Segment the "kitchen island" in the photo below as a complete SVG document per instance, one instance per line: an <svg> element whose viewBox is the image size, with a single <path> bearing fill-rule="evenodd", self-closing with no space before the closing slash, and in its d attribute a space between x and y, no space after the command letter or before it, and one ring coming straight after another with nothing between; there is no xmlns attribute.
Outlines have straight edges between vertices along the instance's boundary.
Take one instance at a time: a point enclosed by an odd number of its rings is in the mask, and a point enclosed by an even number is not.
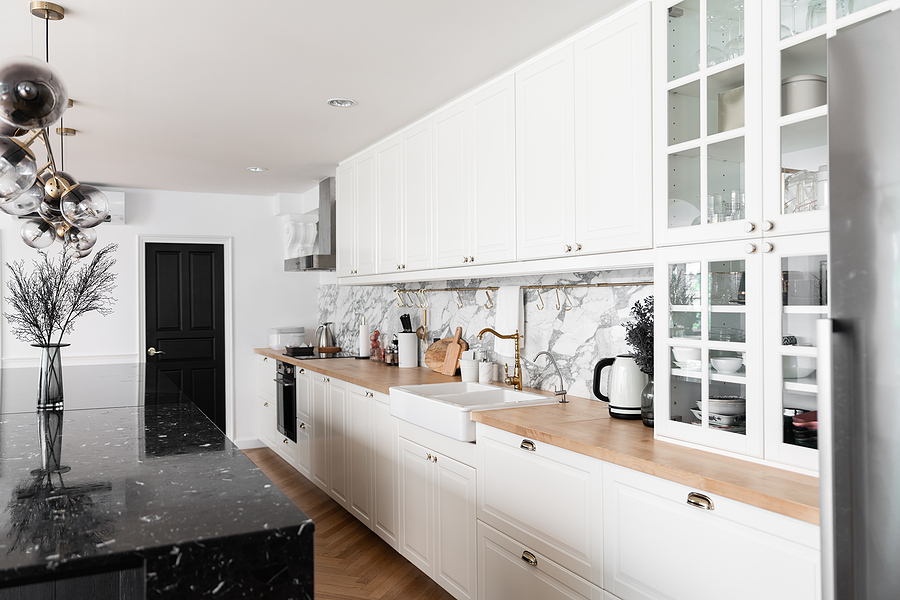
<svg viewBox="0 0 900 600"><path fill-rule="evenodd" d="M0 369L0 493L5 507L0 516L0 599L38 597L76 598L313 598L313 523L163 375L151 364L68 366L63 370L67 410L35 413L37 369Z"/></svg>

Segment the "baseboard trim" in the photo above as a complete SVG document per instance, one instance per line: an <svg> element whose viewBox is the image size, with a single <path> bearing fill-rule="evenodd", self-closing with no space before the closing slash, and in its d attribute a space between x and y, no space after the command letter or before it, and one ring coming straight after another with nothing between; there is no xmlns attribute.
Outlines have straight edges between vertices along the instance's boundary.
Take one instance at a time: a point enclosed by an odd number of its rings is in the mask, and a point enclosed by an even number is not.
<svg viewBox="0 0 900 600"><path fill-rule="evenodd" d="M62 361L64 367L70 365L74 366L79 365L120 364L129 364L141 362L140 356L135 354L129 355L102 355L80 356L66 356L64 351ZM5 358L0 361L0 365L4 368L35 368L40 366L40 354L36 351L34 357L24 358Z"/></svg>
<svg viewBox="0 0 900 600"><path fill-rule="evenodd" d="M243 450L247 449L251 449L267 447L268 446L256 438L243 438L241 439L233 440L233 444L239 449Z"/></svg>

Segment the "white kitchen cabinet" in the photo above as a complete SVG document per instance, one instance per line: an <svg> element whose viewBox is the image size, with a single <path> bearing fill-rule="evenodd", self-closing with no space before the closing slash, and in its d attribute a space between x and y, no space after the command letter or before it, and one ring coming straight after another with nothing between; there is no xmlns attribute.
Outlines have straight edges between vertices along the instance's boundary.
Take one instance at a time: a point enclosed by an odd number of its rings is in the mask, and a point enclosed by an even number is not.
<svg viewBox="0 0 900 600"><path fill-rule="evenodd" d="M517 256L519 260L563 256L573 251L575 229L574 216L575 193L574 138L575 134L574 111L574 52L571 43L515 72L516 117Z"/></svg>
<svg viewBox="0 0 900 600"><path fill-rule="evenodd" d="M403 252L404 239L402 191L402 155L401 138L399 134L378 145L376 149L377 167L377 210L376 214L377 268L377 273L388 273L398 270L404 261Z"/></svg>
<svg viewBox="0 0 900 600"><path fill-rule="evenodd" d="M256 395L255 399L256 407L257 436L259 440L271 448L276 448L278 432L277 431L277 417L275 401L273 399L260 395Z"/></svg>
<svg viewBox="0 0 900 600"><path fill-rule="evenodd" d="M763 453L762 349L762 256L765 248L760 240L673 247L657 250L656 280L659 291L655 308L655 431L658 438L670 438L759 458ZM737 369L722 368L720 359L737 364Z"/></svg>
<svg viewBox="0 0 900 600"><path fill-rule="evenodd" d="M595 459L480 424L476 428L476 469L478 481L478 519L587 581L602 587L602 577L601 462Z"/></svg>
<svg viewBox="0 0 900 600"><path fill-rule="evenodd" d="M536 598L543 600L615 600L612 595L576 576L532 548L524 545L480 521L478 525L478 568L479 578L478 589L479 597L494 600L522 600Z"/></svg>
<svg viewBox="0 0 900 600"><path fill-rule="evenodd" d="M468 104L464 101L438 112L432 119L433 134L434 236L434 267L458 266L469 262L468 245L468 232L470 200L468 184L470 156L467 148Z"/></svg>
<svg viewBox="0 0 900 600"><path fill-rule="evenodd" d="M374 392L348 383L348 402L347 421L349 433L347 447L347 465L349 476L349 492L348 509L351 514L371 529L373 528L374 501L373 494L373 444Z"/></svg>
<svg viewBox="0 0 900 600"><path fill-rule="evenodd" d="M336 273L338 277L348 277L356 274L357 257L356 248L356 230L357 226L356 203L355 159L349 159L338 166L336 173Z"/></svg>
<svg viewBox="0 0 900 600"><path fill-rule="evenodd" d="M348 466L347 405L347 383L316 373L310 375L312 391L313 450L312 461L312 480L340 504L343 508L348 508Z"/></svg>
<svg viewBox="0 0 900 600"><path fill-rule="evenodd" d="M300 473L304 475L307 479L311 479L312 455L312 395L311 378L305 369L295 366L295 382L297 411L296 415L297 421L296 461L295 466Z"/></svg>
<svg viewBox="0 0 900 600"><path fill-rule="evenodd" d="M398 549L399 517L397 494L399 475L399 420L390 414L389 396L376 392L373 405L373 427L372 446L374 477L375 482L374 491L373 530L394 549Z"/></svg>
<svg viewBox="0 0 900 600"><path fill-rule="evenodd" d="M420 270L429 269L433 267L432 232L432 130L431 119L405 129L401 134L402 144L402 203L401 216L403 240L401 270Z"/></svg>
<svg viewBox="0 0 900 600"><path fill-rule="evenodd" d="M375 225L377 190L376 150L372 148L341 164L337 170L336 188L337 244L336 270L339 277L359 275L373 275L376 271L376 232Z"/></svg>
<svg viewBox="0 0 900 600"><path fill-rule="evenodd" d="M604 564L606 588L624 600L702 600L780 598L815 600L821 597L820 580L819 527L615 465L604 465Z"/></svg>
<svg viewBox="0 0 900 600"><path fill-rule="evenodd" d="M400 553L459 600L474 600L477 596L476 592L475 473L474 468L402 436L399 441L400 463L399 499L400 503Z"/></svg>
<svg viewBox="0 0 900 600"><path fill-rule="evenodd" d="M591 253L652 248L652 199L651 72L650 3L617 17L574 43L575 119L575 218L574 245L577 252Z"/></svg>
<svg viewBox="0 0 900 600"><path fill-rule="evenodd" d="M276 377L276 367L277 361L266 356L255 355L255 367L257 395L270 399L274 401L276 399L277 389L275 381Z"/></svg>
<svg viewBox="0 0 900 600"><path fill-rule="evenodd" d="M435 267L453 267L511 261L516 258L515 153L515 113L514 76L510 76L439 112L433 117L434 147L434 207Z"/></svg>

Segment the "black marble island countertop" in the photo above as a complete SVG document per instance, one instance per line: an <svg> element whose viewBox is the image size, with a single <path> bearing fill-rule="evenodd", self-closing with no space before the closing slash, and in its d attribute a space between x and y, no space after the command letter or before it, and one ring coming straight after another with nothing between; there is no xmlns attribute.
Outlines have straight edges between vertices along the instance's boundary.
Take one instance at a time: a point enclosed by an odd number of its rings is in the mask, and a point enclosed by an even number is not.
<svg viewBox="0 0 900 600"><path fill-rule="evenodd" d="M0 369L0 508L0 587L20 586L102 572L143 572L147 598L312 598L312 521L299 509L171 383L151 365L68 366L64 368L65 411L35 412L37 369Z"/></svg>

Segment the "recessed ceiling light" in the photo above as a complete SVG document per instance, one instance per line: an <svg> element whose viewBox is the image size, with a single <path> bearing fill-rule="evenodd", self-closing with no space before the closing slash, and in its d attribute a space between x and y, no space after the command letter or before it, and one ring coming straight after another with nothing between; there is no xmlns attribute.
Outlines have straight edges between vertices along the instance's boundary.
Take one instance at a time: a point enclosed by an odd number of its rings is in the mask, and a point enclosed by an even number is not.
<svg viewBox="0 0 900 600"><path fill-rule="evenodd" d="M347 98L332 98L327 101L327 104L334 107L344 108L351 107L357 104L357 101Z"/></svg>
<svg viewBox="0 0 900 600"><path fill-rule="evenodd" d="M268 170L268 169L264 167L252 166L251 167L247 167L247 171L248 170L252 172L264 172Z"/></svg>

